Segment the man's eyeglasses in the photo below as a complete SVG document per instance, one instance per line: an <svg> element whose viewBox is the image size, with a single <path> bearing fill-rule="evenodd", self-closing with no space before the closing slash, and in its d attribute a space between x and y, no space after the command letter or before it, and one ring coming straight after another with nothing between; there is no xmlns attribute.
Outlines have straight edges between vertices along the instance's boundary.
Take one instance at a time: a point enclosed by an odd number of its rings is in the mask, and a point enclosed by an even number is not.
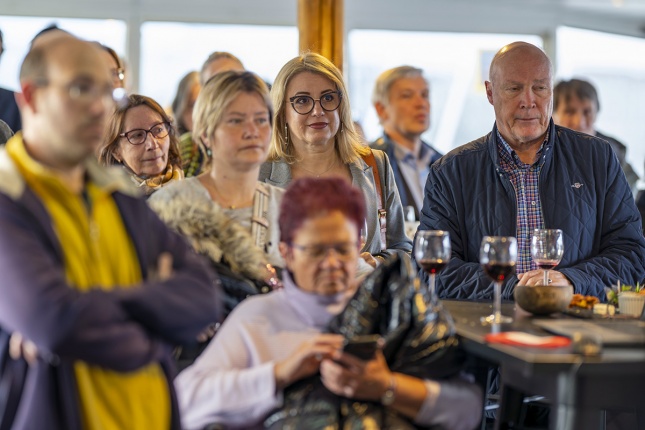
<svg viewBox="0 0 645 430"><path fill-rule="evenodd" d="M304 253L309 258L313 260L321 260L325 258L331 249L335 252L339 259L344 260L348 260L356 257L356 254L358 250L358 242L341 242L339 243L330 244L304 245L300 245L292 243L290 246Z"/></svg>
<svg viewBox="0 0 645 430"><path fill-rule="evenodd" d="M127 95L122 88L114 88L110 85L101 86L89 81L74 81L68 84L59 84L53 83L47 80L40 80L35 82L38 87L56 86L64 90L68 94L69 98L80 103L89 104L100 98L110 103L114 103L121 104Z"/></svg>
<svg viewBox="0 0 645 430"><path fill-rule="evenodd" d="M135 129L119 134L119 137L125 137L131 145L139 145L143 144L146 140L148 133L152 134L153 137L159 139L165 138L169 134L170 130L170 125L165 122L161 122L154 125L148 130L142 129Z"/></svg>
<svg viewBox="0 0 645 430"><path fill-rule="evenodd" d="M315 102L319 102L322 109L328 112L338 109L341 101L342 95L340 91L323 94L318 100L306 95L298 95L290 98L289 100L293 108L298 114L305 115L310 113L314 108Z"/></svg>

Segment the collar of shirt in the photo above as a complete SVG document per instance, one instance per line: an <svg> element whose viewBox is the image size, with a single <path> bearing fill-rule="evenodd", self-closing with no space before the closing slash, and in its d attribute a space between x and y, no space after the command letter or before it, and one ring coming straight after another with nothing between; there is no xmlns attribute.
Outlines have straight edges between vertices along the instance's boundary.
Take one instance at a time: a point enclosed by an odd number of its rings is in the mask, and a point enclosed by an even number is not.
<svg viewBox="0 0 645 430"><path fill-rule="evenodd" d="M500 165L505 172L508 168L513 169L527 169L532 166L539 163L540 168L544 162L544 158L542 155L544 151L549 144L549 134L548 131L536 155L536 161L531 164L523 163L515 151L504 139L498 129L496 133L497 137L497 150L500 161Z"/></svg>
<svg viewBox="0 0 645 430"><path fill-rule="evenodd" d="M422 169L427 167L434 153L424 144L420 141L418 145L413 151L393 141L394 147L394 155L397 160L410 166L417 169Z"/></svg>

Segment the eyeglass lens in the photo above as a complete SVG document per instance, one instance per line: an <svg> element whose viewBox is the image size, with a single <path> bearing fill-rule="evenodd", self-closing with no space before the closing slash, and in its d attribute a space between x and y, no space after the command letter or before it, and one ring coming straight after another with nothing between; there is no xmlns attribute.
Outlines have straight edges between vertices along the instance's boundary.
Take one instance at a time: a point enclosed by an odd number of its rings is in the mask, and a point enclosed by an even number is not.
<svg viewBox="0 0 645 430"><path fill-rule="evenodd" d="M300 114L309 114L314 108L316 100L319 102L323 110L328 111L334 111L339 107L341 98L339 93L334 92L324 94L318 99L314 99L313 97L305 95L300 95L292 97L290 99L291 104L295 111Z"/></svg>
<svg viewBox="0 0 645 430"><path fill-rule="evenodd" d="M155 138L159 139L164 138L169 134L169 128L167 123L160 123L155 125L148 130L140 129L135 129L124 133L125 136L130 143L134 145L138 145L144 143L147 137L148 133L152 134Z"/></svg>

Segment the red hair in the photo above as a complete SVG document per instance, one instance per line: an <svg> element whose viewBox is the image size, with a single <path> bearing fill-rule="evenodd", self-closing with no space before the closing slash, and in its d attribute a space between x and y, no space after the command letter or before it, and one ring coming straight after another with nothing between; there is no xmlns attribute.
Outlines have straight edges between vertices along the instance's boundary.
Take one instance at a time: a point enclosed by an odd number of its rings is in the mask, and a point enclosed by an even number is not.
<svg viewBox="0 0 645 430"><path fill-rule="evenodd" d="M349 220L356 225L358 232L362 228L366 213L364 197L361 191L342 178L314 178L309 177L299 179L291 183L284 195L281 202L279 221L280 233L282 242L291 243L297 231L307 219L312 218L335 211L339 211Z"/></svg>

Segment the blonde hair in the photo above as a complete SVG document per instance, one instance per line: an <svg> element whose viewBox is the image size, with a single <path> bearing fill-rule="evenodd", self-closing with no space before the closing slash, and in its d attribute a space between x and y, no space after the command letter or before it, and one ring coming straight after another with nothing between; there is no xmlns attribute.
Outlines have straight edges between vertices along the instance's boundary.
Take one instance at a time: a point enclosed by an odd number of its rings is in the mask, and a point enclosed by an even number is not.
<svg viewBox="0 0 645 430"><path fill-rule="evenodd" d="M268 88L264 81L252 72L244 71L225 71L210 78L200 92L193 110L193 124L192 137L194 142L203 142L204 137L210 138L214 135L216 128L220 125L225 111L232 101L242 92L259 94L269 110L269 120L272 125L273 109Z"/></svg>
<svg viewBox="0 0 645 430"><path fill-rule="evenodd" d="M281 159L290 164L297 162L293 145L289 143L286 128L286 109L290 108L286 92L287 87L291 79L300 73L307 72L318 74L330 80L340 93L341 99L338 110L341 124L338 132L335 137L335 147L338 154L343 163L348 163L352 162L361 156L369 153L369 148L361 143L361 138L356 132L352 121L350 104L345 84L341 72L331 61L319 54L307 52L287 62L279 72L271 90L271 95L275 109L275 116L269 157L271 161Z"/></svg>

